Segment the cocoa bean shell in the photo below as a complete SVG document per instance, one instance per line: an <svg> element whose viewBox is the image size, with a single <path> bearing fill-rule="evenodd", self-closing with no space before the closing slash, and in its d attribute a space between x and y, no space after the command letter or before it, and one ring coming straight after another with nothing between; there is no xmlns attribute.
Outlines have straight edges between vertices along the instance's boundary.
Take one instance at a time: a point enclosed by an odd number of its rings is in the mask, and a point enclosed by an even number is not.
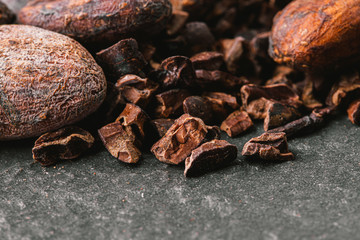
<svg viewBox="0 0 360 240"><path fill-rule="evenodd" d="M301 69L330 67L336 64L345 64L358 60L360 55L360 0L346 0L342 1L332 0L321 0L317 1L309 0L295 0L276 15L272 29L270 41L271 42L269 52L276 62L281 63L285 63Z"/></svg>
<svg viewBox="0 0 360 240"><path fill-rule="evenodd" d="M0 54L0 140L16 139L36 136L48 131L53 130L80 120L97 109L104 99L106 94L106 81L103 71L97 64L89 52L76 41L63 35L35 27L22 25L1 25L0 30L0 43L1 47Z"/></svg>

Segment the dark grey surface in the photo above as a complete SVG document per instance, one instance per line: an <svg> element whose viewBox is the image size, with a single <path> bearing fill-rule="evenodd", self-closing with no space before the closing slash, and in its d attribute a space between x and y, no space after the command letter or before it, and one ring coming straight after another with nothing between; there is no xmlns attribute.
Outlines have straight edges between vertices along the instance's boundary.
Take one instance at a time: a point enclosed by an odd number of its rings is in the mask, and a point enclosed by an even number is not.
<svg viewBox="0 0 360 240"><path fill-rule="evenodd" d="M0 239L275 239L359 239L360 233L360 155L359 142L360 128L353 125L344 117L338 117L322 130L300 138L289 141L290 150L296 155L296 160L279 164L252 162L239 155L238 160L233 165L219 171L198 178L184 179L182 167L169 166L159 162L148 154L139 165L129 166L119 162L103 150L95 152L76 161L66 162L50 168L44 168L32 163L31 149L33 141L8 142L2 143L0 149ZM241 138L229 140L241 149L245 141L261 132L261 126Z"/></svg>

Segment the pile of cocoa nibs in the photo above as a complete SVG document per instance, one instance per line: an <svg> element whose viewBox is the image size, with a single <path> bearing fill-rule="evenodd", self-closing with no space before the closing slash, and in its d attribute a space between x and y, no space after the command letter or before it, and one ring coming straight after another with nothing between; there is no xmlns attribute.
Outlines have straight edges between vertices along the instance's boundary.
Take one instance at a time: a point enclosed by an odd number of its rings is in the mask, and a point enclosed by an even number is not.
<svg viewBox="0 0 360 240"><path fill-rule="evenodd" d="M74 159L85 152L95 144L103 144L110 154L122 162L134 164L141 160L142 152L151 151L160 162L176 165L185 165L184 175L188 178L221 168L237 158L238 147L220 138L222 130L232 139L254 129L253 120L263 120L264 134L251 139L243 146L241 154L255 160L282 161L294 160L294 156L288 149L287 139L319 129L330 116L347 111L350 121L360 125L360 0L337 1L333 0L192 0L97 0L89 1L77 0L29 1L16 15L1 3L0 24L14 23L30 25L60 33L76 40L88 50L104 72L107 81L106 96L98 109L89 110L75 127L70 120L44 134L43 128L37 130L35 135L43 135L38 138L32 151L34 160L47 167L65 159ZM25 1L12 1L12 9L20 9L18 5ZM42 119L51 119L51 110L46 112ZM97 75L89 70L88 75Z"/></svg>

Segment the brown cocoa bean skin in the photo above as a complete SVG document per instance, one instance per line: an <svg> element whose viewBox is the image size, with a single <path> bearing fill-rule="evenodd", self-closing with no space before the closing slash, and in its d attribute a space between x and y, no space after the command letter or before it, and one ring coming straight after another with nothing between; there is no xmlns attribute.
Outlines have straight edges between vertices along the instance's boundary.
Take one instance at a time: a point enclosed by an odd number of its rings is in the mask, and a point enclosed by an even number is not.
<svg viewBox="0 0 360 240"><path fill-rule="evenodd" d="M270 41L270 47L269 52L276 62L283 63L302 69L312 69L328 67L337 64L341 65L358 60L360 53L360 0L346 0L342 1L332 0L295 0L288 5L280 12L275 16Z"/></svg>
<svg viewBox="0 0 360 240"><path fill-rule="evenodd" d="M142 34L155 34L164 29L168 19L171 15L171 3L167 0L104 0L98 1L90 0L38 0L29 2L18 14L18 19L20 23L37 26L46 29L61 33L74 38L79 41L85 43L100 43L109 42L113 43L119 40L125 36L131 36L140 32Z"/></svg>
<svg viewBox="0 0 360 240"><path fill-rule="evenodd" d="M103 72L89 52L77 42L69 37L32 26L18 25L1 25L0 30L0 43L1 47L0 62L0 140L18 139L40 135L45 132L51 131L80 120L96 110L104 100L106 93L106 80Z"/></svg>

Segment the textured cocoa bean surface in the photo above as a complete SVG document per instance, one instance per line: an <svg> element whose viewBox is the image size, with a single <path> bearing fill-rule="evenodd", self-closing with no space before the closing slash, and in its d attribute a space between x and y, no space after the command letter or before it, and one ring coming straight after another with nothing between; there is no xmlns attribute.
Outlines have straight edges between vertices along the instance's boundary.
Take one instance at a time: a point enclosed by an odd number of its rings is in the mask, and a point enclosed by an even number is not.
<svg viewBox="0 0 360 240"><path fill-rule="evenodd" d="M79 121L96 110L104 100L106 92L106 81L103 71L88 51L77 42L69 37L35 27L22 25L1 25L0 30L0 43L1 47L0 64L0 87L1 91L0 126L0 140L6 140L37 136L48 131L55 130L63 126Z"/></svg>

